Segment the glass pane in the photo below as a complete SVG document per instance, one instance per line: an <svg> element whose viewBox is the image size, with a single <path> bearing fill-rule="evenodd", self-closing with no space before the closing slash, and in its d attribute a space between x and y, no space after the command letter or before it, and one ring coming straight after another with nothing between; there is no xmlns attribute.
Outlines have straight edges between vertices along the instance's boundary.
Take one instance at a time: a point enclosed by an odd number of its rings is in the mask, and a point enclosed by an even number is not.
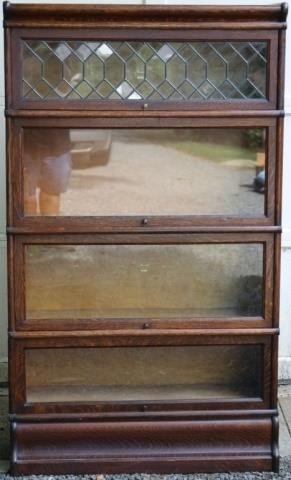
<svg viewBox="0 0 291 480"><path fill-rule="evenodd" d="M101 129L63 129L25 128L24 133L23 149L24 177L24 203L26 215L100 216L121 215L219 215L263 216L265 195L266 129L260 128L124 129L105 130Z"/></svg>
<svg viewBox="0 0 291 480"><path fill-rule="evenodd" d="M23 44L23 97L48 100L61 98L80 99L176 100L245 99L266 99L267 42L142 42L106 42L25 40Z"/></svg>
<svg viewBox="0 0 291 480"><path fill-rule="evenodd" d="M130 347L99 348L31 349L26 351L26 389L28 402L68 402L156 400L201 400L214 397L223 398L257 397L261 395L261 347L257 345L238 345L234 346Z"/></svg>
<svg viewBox="0 0 291 480"><path fill-rule="evenodd" d="M262 302L263 246L259 244L197 244L193 245L34 245L26 246L26 316L31 319L46 318L50 319L107 318L158 318L202 316L224 316L235 315L256 316L262 314Z"/></svg>

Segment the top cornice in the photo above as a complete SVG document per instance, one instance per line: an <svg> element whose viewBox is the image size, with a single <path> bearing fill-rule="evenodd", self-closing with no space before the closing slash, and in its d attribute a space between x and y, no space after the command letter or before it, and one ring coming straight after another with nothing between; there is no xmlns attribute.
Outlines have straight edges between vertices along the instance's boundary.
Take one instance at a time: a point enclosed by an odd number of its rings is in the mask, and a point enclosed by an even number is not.
<svg viewBox="0 0 291 480"><path fill-rule="evenodd" d="M103 28L137 28L162 29L174 28L209 29L224 29L277 28L285 28L288 8L287 3L261 6L203 6L199 5L191 6L171 6L107 5L71 4L20 4L4 2L4 25L8 27L53 28L51 27L68 28L98 27Z"/></svg>

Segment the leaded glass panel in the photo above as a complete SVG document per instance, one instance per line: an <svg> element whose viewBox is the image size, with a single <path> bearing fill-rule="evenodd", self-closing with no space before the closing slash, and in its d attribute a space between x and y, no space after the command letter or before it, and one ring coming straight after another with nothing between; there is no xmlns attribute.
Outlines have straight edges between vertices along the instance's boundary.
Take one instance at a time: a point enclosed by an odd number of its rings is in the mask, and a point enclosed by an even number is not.
<svg viewBox="0 0 291 480"><path fill-rule="evenodd" d="M225 42L135 42L115 41L109 42L28 40L23 42L23 97L27 99L76 99L163 100L187 100L266 99L267 42L241 42L235 41Z"/></svg>

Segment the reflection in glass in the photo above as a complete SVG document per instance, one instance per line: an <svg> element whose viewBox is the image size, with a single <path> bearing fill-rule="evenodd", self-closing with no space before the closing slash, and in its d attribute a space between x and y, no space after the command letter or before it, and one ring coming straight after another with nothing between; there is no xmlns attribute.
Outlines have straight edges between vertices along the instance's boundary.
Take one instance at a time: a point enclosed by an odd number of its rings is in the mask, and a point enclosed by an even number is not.
<svg viewBox="0 0 291 480"><path fill-rule="evenodd" d="M59 99L134 100L189 100L262 99L266 98L266 76L268 60L267 42L217 42L156 42L113 42L59 41L25 40L23 44L23 64L22 81L24 98L39 100Z"/></svg>
<svg viewBox="0 0 291 480"><path fill-rule="evenodd" d="M203 346L138 347L41 349L26 349L26 393L28 402L94 402L160 400L165 401L178 400L201 400L215 397L225 399L261 396L261 347L257 345Z"/></svg>
<svg viewBox="0 0 291 480"><path fill-rule="evenodd" d="M160 318L239 315L248 316L262 316L263 245L257 244L197 244L192 245L31 245L26 247L26 276L25 280L26 294L26 316L31 319L126 318Z"/></svg>
<svg viewBox="0 0 291 480"><path fill-rule="evenodd" d="M121 215L221 215L264 216L264 181L258 189L254 180L257 174L265 175L266 160L265 129L226 128L158 129L117 129L111 130L99 129L25 128L24 132L23 151L24 175L24 206L26 215L100 216Z"/></svg>

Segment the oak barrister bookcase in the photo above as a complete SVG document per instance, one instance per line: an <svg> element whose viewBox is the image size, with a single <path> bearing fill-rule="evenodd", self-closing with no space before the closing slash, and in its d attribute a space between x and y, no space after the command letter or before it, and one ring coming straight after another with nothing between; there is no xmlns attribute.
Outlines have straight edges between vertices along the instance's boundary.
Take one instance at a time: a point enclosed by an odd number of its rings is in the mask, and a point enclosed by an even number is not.
<svg viewBox="0 0 291 480"><path fill-rule="evenodd" d="M285 5L233 7L185 6L169 7L5 4L8 153L8 210L10 334L10 405L12 440L11 472L22 474L43 473L194 472L278 470L277 356L283 106Z"/></svg>

